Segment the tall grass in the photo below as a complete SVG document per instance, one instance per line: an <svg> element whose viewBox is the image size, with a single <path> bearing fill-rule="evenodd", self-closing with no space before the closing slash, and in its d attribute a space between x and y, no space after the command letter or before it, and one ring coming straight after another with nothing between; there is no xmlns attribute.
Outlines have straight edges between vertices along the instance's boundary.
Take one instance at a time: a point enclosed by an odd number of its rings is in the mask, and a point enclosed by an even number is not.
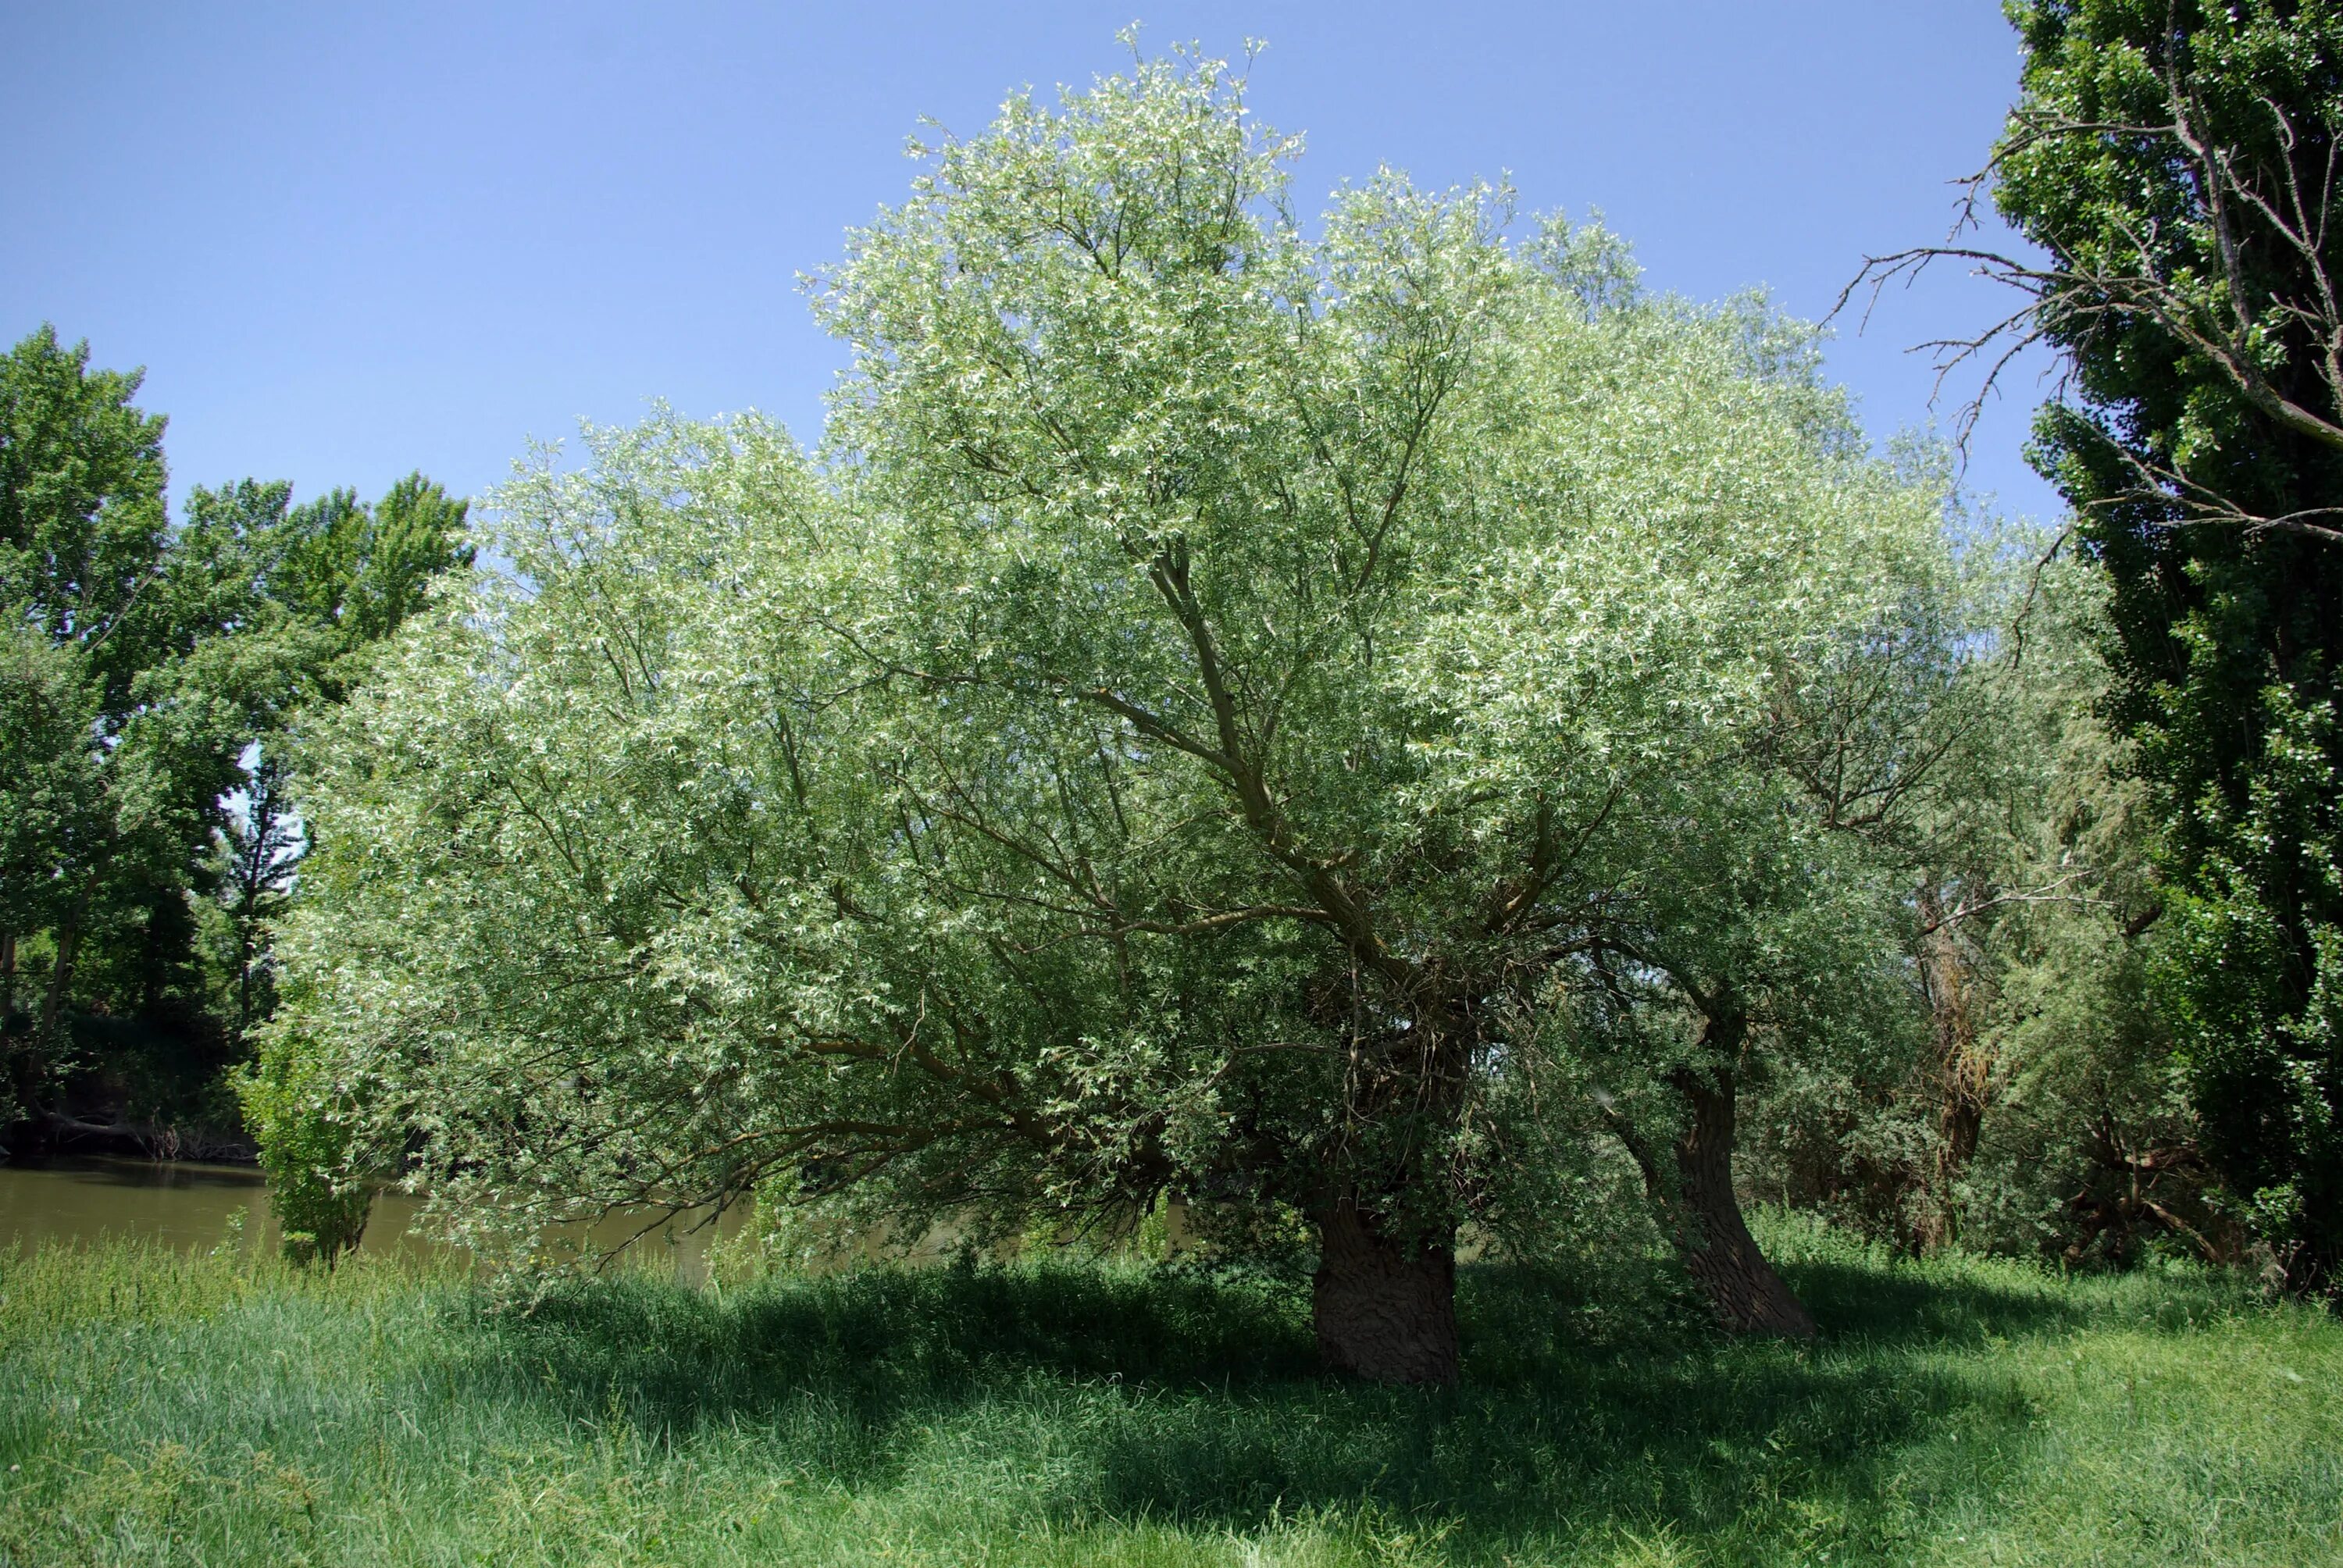
<svg viewBox="0 0 2343 1568"><path fill-rule="evenodd" d="M1467 1386L1445 1395L1340 1384L1313 1372L1305 1302L1290 1291L1108 1263L870 1271L697 1292L638 1277L569 1285L518 1312L462 1276L355 1259L334 1274L120 1245L0 1255L0 1564L165 1563L2343 1563L2343 1326L2316 1312L2263 1302L2243 1282L2194 1271L2072 1279L1974 1258L1899 1264L1814 1229L1776 1223L1769 1236L1826 1330L1819 1348L1725 1343L1703 1328L1655 1264L1640 1278L1476 1269L1464 1281Z"/></svg>

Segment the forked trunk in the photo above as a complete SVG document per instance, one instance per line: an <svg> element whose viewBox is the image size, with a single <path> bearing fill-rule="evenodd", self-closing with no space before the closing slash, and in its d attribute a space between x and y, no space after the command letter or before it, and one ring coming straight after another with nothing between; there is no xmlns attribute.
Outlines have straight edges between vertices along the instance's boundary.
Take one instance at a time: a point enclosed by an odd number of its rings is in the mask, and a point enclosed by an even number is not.
<svg viewBox="0 0 2343 1568"><path fill-rule="evenodd" d="M1460 1379L1460 1357L1454 1306L1455 1269L1453 1235L1422 1238L1413 1247L1385 1235L1347 1196L1316 1214L1322 1261L1313 1281L1313 1320L1322 1362L1332 1370L1386 1383L1453 1385Z"/></svg>
<svg viewBox="0 0 2343 1568"><path fill-rule="evenodd" d="M1731 1164L1736 1121L1735 1094L1729 1070L1719 1070L1713 1084L1690 1072L1678 1074L1674 1084L1686 1099L1691 1113L1674 1148L1677 1185L1672 1237L1689 1273L1703 1286L1720 1322L1732 1332L1804 1340L1815 1337L1817 1328L1809 1312L1765 1259L1748 1229L1735 1191Z"/></svg>

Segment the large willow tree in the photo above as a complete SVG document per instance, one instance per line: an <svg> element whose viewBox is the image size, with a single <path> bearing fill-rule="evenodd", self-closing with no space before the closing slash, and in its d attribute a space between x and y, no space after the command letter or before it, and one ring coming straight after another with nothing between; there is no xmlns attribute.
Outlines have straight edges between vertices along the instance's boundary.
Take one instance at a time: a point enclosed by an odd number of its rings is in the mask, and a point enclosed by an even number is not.
<svg viewBox="0 0 2343 1568"><path fill-rule="evenodd" d="M1541 1211L1517 1197L1554 1122L1598 1096L1728 1322L1798 1333L1812 1325L1748 1239L1730 1184L1735 1081L1775 1051L1829 1049L1831 1000L1888 977L1876 879L1768 759L1810 676L1884 646L1875 629L1939 572L1933 503L1859 458L1841 409L1763 314L1641 299L1603 236L1553 225L1513 246L1497 192L1423 193L1391 174L1340 194L1313 233L1287 216L1284 143L1254 125L1221 65L1173 60L1044 106L1015 98L986 136L932 146L915 187L812 286L853 358L819 465L758 419L592 434L583 467L539 466L506 489L485 573L346 712L310 804L325 844L286 945L293 1000L280 1038L331 1067L335 1101L478 1241L626 1202L683 1205L749 1190L979 1224L1194 1196L1222 1213L1298 1214L1317 1235L1316 1326L1331 1365L1393 1381L1453 1380L1454 1239L1476 1217L1503 1240Z"/></svg>

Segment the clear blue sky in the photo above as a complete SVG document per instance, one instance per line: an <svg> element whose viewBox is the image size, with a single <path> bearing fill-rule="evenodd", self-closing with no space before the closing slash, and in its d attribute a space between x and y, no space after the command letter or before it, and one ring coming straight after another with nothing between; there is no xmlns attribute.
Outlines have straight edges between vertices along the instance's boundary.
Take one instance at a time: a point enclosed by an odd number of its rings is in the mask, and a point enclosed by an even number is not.
<svg viewBox="0 0 2343 1568"><path fill-rule="evenodd" d="M1649 0L1637 5L1159 3L978 5L616 4L172 5L5 0L0 15L0 330L11 343L45 318L110 366L146 366L146 407L167 414L174 493L247 475L377 492L415 467L468 494L499 480L528 438L565 437L579 417L629 421L656 396L693 415L762 407L811 439L840 353L811 323L794 276L837 255L841 230L905 192L904 139L923 114L970 132L1015 85L1082 82L1127 60L1112 35L1135 17L1156 46L1191 38L1222 55L1264 37L1252 99L1265 122L1308 136L1295 194L1311 198L1386 161L1434 186L1510 172L1526 209L1600 207L1634 243L1654 285L1706 299L1760 284L1799 314L1820 315L1865 254L1941 238L1951 214L1950 179L1979 164L2016 87L2016 43L1991 0ZM1848 323L1831 352L1832 375L1855 390L1875 437L1927 420L1931 372L1907 344L1988 320L1996 294L1957 276L1888 297L1861 337ZM1968 479L2012 510L2050 516L2056 503L2017 455L2036 382L2018 377L1977 434Z"/></svg>

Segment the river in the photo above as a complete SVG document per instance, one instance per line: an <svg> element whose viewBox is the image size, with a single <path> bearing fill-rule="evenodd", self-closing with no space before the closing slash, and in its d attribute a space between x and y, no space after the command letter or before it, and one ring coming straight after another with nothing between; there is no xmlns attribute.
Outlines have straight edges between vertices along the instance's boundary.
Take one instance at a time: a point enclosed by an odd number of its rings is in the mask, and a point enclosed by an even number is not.
<svg viewBox="0 0 2343 1568"><path fill-rule="evenodd" d="M0 1247L96 1241L106 1238L147 1238L185 1251L217 1247L230 1237L242 1213L244 1245L275 1245L276 1231L262 1176L254 1167L94 1157L61 1157L0 1164ZM415 1256L447 1255L451 1250L413 1233L419 1201L402 1192L386 1191L377 1197L360 1250ZM626 1248L630 1257L644 1262L671 1256L678 1277L696 1282L705 1277L711 1227L670 1241L656 1232ZM642 1223L621 1215L594 1228L592 1239L605 1246L625 1242ZM719 1229L728 1233L737 1225L738 1210L727 1214Z"/></svg>

